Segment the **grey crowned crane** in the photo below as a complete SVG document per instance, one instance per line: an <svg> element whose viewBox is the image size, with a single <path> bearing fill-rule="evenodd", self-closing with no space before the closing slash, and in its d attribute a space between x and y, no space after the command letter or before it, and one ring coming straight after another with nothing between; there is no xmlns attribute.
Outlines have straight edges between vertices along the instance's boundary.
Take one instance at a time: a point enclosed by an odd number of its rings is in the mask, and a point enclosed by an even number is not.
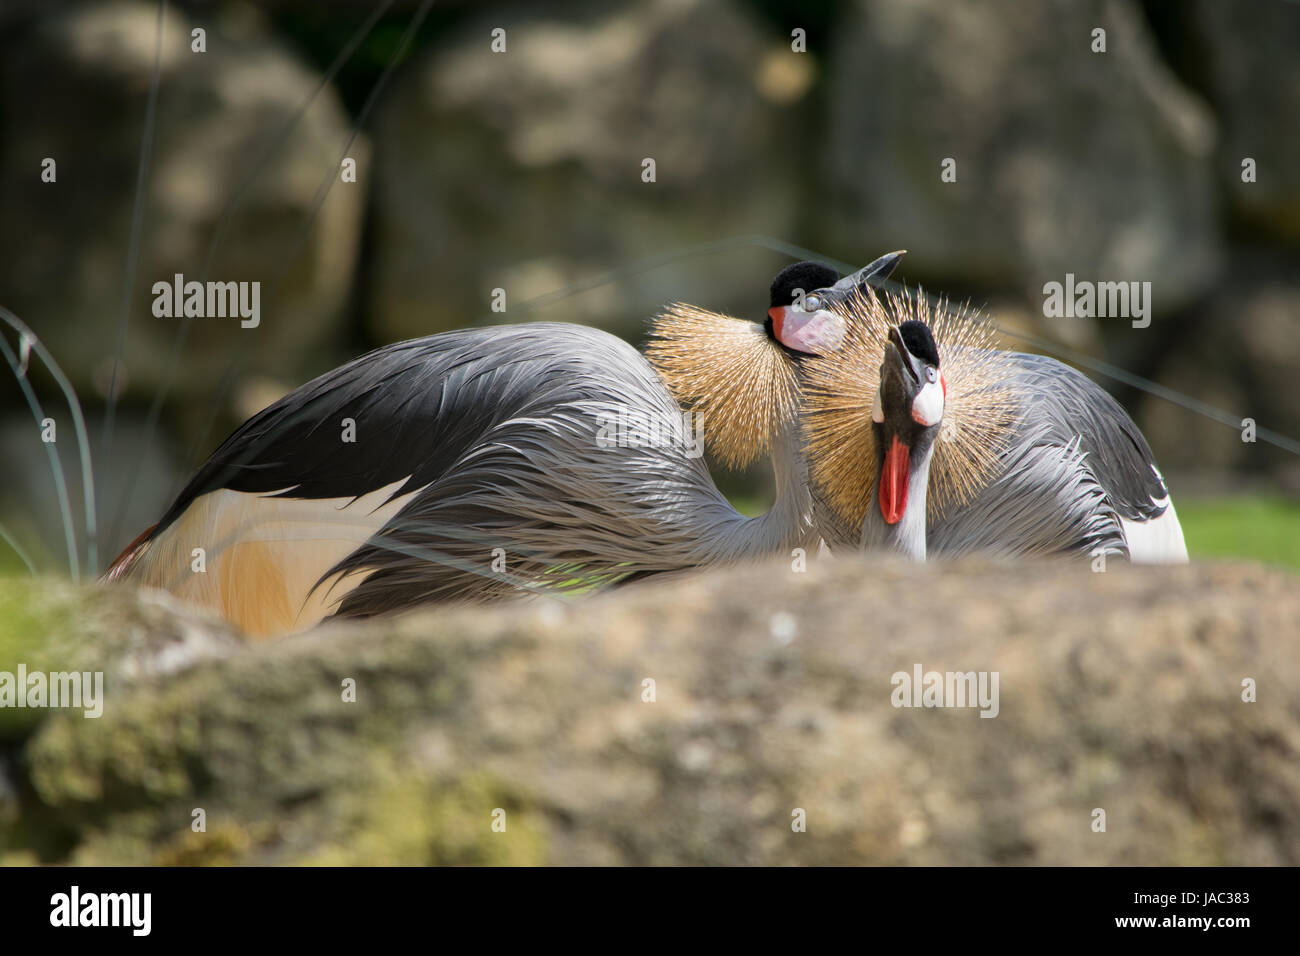
<svg viewBox="0 0 1300 956"><path fill-rule="evenodd" d="M680 303L673 304L654 320L646 354L678 402L703 416L707 424L707 439L716 456L726 467L743 468L765 453L772 456L778 500L791 488L805 489L808 481L800 422L802 399L802 363L806 358L835 352L844 340L846 325L840 312L850 297L861 295L888 277L905 252L891 252L843 279L829 266L808 260L784 267L771 284L767 319L761 324Z"/></svg>
<svg viewBox="0 0 1300 956"><path fill-rule="evenodd" d="M301 386L245 422L214 452L159 520L115 561L104 577L163 589L219 612L254 637L271 637L308 628L329 616L367 616L449 599L488 599L528 589L572 590L717 562L752 557L814 543L807 487L802 481L784 481L771 511L753 519L738 514L718 491L684 424L682 411L644 357L624 341L600 330L558 322L454 331L380 348Z"/></svg>
<svg viewBox="0 0 1300 956"><path fill-rule="evenodd" d="M859 296L848 305L849 328L841 350L810 365L806 420L816 524L830 544L892 549L916 559L969 552L1027 555L1079 552L1123 555L1138 563L1186 562L1188 554L1169 492L1139 429L1113 398L1080 372L1049 358L994 349L988 324L942 306L932 309L923 298Z"/></svg>
<svg viewBox="0 0 1300 956"><path fill-rule="evenodd" d="M789 425L797 416L793 353L775 339L776 329L804 350L838 344L844 321L832 312L795 307L797 283L837 279L834 271L785 273L773 287L773 330L731 319L725 348L689 346L690 326L665 332L661 345L676 341L682 353L726 357L691 376L693 393L725 436L740 421L729 448L767 448L762 435L776 436L777 499L767 515L748 519L735 511L713 483L676 401L642 355L614 335L581 326L547 323L455 331L381 348L297 388L240 426L210 457L159 520L120 555L104 577L160 588L222 614L254 637L272 637L308 628L330 616L367 616L450 599L485 600L529 590L572 590L815 545L805 467ZM888 257L822 293L829 302L859 281L886 273L897 257ZM752 391L737 396L736 383L750 383Z"/></svg>

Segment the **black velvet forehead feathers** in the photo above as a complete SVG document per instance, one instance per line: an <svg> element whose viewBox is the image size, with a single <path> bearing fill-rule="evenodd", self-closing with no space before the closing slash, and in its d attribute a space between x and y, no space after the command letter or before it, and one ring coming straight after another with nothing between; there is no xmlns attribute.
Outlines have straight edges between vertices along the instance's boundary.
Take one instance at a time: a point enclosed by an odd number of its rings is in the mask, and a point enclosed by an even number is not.
<svg viewBox="0 0 1300 956"><path fill-rule="evenodd" d="M788 266L781 270L773 281L770 290L770 307L787 306L793 303L795 289L801 289L806 293L833 285L840 278L836 271L820 263L812 261L802 261Z"/></svg>
<svg viewBox="0 0 1300 956"><path fill-rule="evenodd" d="M906 320L898 326L899 332L905 346L912 355L936 367L939 367L939 357L936 343L929 327L923 322L916 320Z"/></svg>

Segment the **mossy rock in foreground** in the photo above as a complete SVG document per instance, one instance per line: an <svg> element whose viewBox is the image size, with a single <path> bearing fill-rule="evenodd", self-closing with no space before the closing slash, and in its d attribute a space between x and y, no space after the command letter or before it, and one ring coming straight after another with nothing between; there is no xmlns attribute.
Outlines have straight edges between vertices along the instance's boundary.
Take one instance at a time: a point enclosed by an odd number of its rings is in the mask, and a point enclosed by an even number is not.
<svg viewBox="0 0 1300 956"><path fill-rule="evenodd" d="M220 624L153 594L43 582L0 582L0 668L103 669L106 685L103 717L88 720L73 710L0 713L0 862L215 864L849 863L1232 864L1300 862L1300 592L1295 576L1246 564L1148 568L972 563L920 566L861 558L792 572L786 563L709 571L574 601L437 609L393 619L332 625L272 644L247 644ZM975 709L895 708L893 674L923 671L998 672L998 716L984 720ZM1243 701L1243 682L1255 682L1257 702Z"/></svg>

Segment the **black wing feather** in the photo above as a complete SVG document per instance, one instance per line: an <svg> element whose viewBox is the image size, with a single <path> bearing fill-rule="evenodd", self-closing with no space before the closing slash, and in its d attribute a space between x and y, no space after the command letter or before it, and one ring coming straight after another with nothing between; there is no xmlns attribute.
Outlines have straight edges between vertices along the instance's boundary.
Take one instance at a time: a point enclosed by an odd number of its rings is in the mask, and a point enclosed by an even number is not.
<svg viewBox="0 0 1300 956"><path fill-rule="evenodd" d="M449 332L380 348L306 383L250 418L223 442L180 493L153 532L159 535L201 495L220 489L309 499L357 497L405 478L410 478L394 495L400 495L437 479L485 432L526 405L537 386L538 355L581 355L589 344L587 337L608 335L598 330L561 323L535 323ZM354 419L357 441L342 442L343 419Z"/></svg>

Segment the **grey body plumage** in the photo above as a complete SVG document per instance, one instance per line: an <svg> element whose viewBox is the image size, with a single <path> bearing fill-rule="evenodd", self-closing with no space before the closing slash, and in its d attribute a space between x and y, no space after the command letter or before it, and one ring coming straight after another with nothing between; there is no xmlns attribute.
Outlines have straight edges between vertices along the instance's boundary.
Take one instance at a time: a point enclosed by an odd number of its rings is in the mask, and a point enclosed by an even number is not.
<svg viewBox="0 0 1300 956"><path fill-rule="evenodd" d="M247 421L212 455L141 545L122 557L109 574L163 587L186 576L173 565L190 542L155 548L166 535L194 534L185 521L216 494L253 502L320 502L302 547L290 559L311 560L311 534L322 540L349 500L391 487L384 502L366 504L372 516L384 505L400 508L339 560L320 568L311 585L330 594L334 614L364 616L446 599L486 599L528 588L583 588L722 561L753 557L812 543L811 507L800 457L792 443L776 456L778 497L770 512L752 519L738 514L716 487L702 458L692 454L682 411L646 359L624 341L599 330L559 322L454 331L379 349L307 383ZM247 525L236 520L231 535L201 544L216 548L240 544ZM339 442L339 423L354 422L356 442ZM276 544L297 538L277 515ZM212 593L207 600L229 607L239 596ZM308 598L293 592L289 602L300 608Z"/></svg>
<svg viewBox="0 0 1300 956"><path fill-rule="evenodd" d="M935 555L980 552L1007 555L1038 555L1077 552L1129 555L1129 545L1121 518L1140 523L1161 517L1168 509L1168 491L1152 464L1154 457L1136 425L1112 397L1079 371L1040 354L1006 353L1012 368L1011 389L1020 404L1019 427L1002 457L1003 471L966 505L929 526L929 545Z"/></svg>
<svg viewBox="0 0 1300 956"><path fill-rule="evenodd" d="M370 543L347 557L337 571L373 571L340 605L340 614L370 614L448 597L489 597L515 589L512 583L447 566L433 567L417 553L432 549L469 566L487 566L492 547L504 548L511 577L551 588L570 578L585 586L766 554L806 543L810 533L810 509L801 474L778 474L778 501L768 513L751 519L740 515L717 489L702 458L689 456L682 412L643 357L625 342L600 331L578 326L540 324L491 330L489 354L469 360L467 376L527 376L517 407L483 426L473 447L450 464ZM601 423L628 421L666 439L665 444L600 445ZM797 469L797 460L779 454L775 459ZM470 348L482 350L482 334Z"/></svg>
<svg viewBox="0 0 1300 956"><path fill-rule="evenodd" d="M1186 562L1186 547L1168 492L1141 431L1112 397L1080 372L1050 358L992 348L989 325L942 306L933 310L923 298L887 297L854 301L849 315L854 332L840 351L811 366L810 457L816 527L831 547L885 548L922 559L976 552L1007 556L1037 556L1072 553L1120 555L1137 562Z"/></svg>

